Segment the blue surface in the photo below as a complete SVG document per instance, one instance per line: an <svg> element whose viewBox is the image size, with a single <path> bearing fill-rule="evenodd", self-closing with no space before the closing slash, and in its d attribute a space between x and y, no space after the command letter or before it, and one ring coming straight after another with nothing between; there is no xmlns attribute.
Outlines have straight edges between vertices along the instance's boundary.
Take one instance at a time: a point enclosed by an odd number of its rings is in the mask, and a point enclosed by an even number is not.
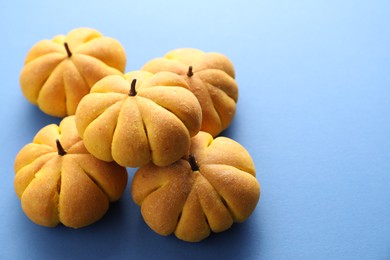
<svg viewBox="0 0 390 260"><path fill-rule="evenodd" d="M158 1L67 1L0 1L0 64L2 92L0 96L1 111L0 154L1 175L0 186L0 259L87 259L197 258L213 259L390 259L390 1L317 1ZM261 198L257 208L247 222L235 225L228 231L214 235L200 243L185 243L172 236L162 237L154 233L144 224L138 208L132 201L128 188L120 201L112 205L106 216L96 224L75 231L61 226L53 229L38 226L29 221L22 211L13 188L13 160L18 151L31 140L38 130L49 123L58 123L59 119L47 116L26 101L21 93L18 80L25 56L32 45L42 39L65 33L79 26L89 26L118 39L126 49L128 58L127 71L138 69L148 60L180 47L195 47L207 51L216 51L228 55L235 65L240 91L237 113L232 125L224 134L240 142L253 155L262 189ZM135 170L129 169L130 180Z"/></svg>

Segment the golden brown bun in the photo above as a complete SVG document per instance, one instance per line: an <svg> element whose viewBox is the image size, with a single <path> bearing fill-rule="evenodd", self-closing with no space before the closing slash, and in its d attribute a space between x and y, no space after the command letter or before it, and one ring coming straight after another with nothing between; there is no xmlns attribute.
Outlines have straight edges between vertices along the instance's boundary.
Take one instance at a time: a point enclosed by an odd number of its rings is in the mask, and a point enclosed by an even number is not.
<svg viewBox="0 0 390 260"><path fill-rule="evenodd" d="M126 65L126 56L125 51L121 44L115 39L103 36L101 33L93 29L85 28L78 28L69 32L67 36L59 35L50 40L43 40L34 45L30 50L25 60L25 64L21 72L20 79L20 83L22 91L25 97L32 103L39 106L42 111L52 116L63 117L67 115L73 115L81 98L89 92L91 87L99 80L108 75L123 73ZM67 52L65 43L67 43L71 56Z"/></svg>
<svg viewBox="0 0 390 260"><path fill-rule="evenodd" d="M127 170L114 163L109 163L101 161L92 156L86 149L76 130L74 116L70 116L63 119L59 126L52 124L41 129L34 138L33 142L23 147L16 157L14 165L15 174L14 185L16 194L21 200L22 208L26 215L36 224L51 227L55 226L61 223L69 227L77 228L89 225L98 220L105 214L109 206L109 202L119 200L127 184ZM57 138L66 152L65 156L59 154L56 143Z"/></svg>
<svg viewBox="0 0 390 260"><path fill-rule="evenodd" d="M154 59L146 63L141 69L155 73L161 71L170 71L182 76L187 82L191 91L195 94L202 108L202 126L201 130L209 133L213 136L216 136L230 125L235 113L238 96L238 87L234 78L235 74L233 64L225 55L218 53L206 53L197 49L187 48L183 48L168 52L164 57ZM188 75L190 65L192 68L192 75Z"/></svg>
<svg viewBox="0 0 390 260"><path fill-rule="evenodd" d="M174 233L180 239L191 242L199 241L209 236L210 232L220 232L229 228L233 222L243 222L251 215L256 206L260 196L260 187L255 175L255 169L254 164L248 152L238 143L231 139L224 137L213 138L209 133L199 132L192 140L190 156L165 167L159 167L151 164L141 167L133 177L131 193L135 203L141 206L141 212L144 219L151 229L161 235L167 235ZM194 163L190 163L190 157L195 158L198 170Z"/></svg>
<svg viewBox="0 0 390 260"><path fill-rule="evenodd" d="M152 162L157 165L164 166L172 163L185 155L190 147L190 138L199 131L201 124L201 108L196 98L188 89L186 82L176 74L168 72L162 72L155 74L144 71L134 71L121 76L108 76L96 83L89 94L82 99L76 112L76 125L88 151L98 158L105 161L115 161L122 166L137 167ZM129 94L133 80L136 80L135 90L137 94L133 96Z"/></svg>

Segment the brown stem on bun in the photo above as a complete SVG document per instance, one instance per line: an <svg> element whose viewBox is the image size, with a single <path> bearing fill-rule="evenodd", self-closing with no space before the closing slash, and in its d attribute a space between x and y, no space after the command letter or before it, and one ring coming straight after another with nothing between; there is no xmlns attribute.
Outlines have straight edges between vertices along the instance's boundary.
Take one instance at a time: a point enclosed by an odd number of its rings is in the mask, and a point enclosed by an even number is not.
<svg viewBox="0 0 390 260"><path fill-rule="evenodd" d="M67 43L68 42L64 42L64 44L67 54L69 58L72 56L72 52L71 52Z"/></svg>
<svg viewBox="0 0 390 260"><path fill-rule="evenodd" d="M58 155L63 156L67 153L66 152L62 146L59 140L57 139L56 138L56 143L57 147Z"/></svg>
<svg viewBox="0 0 390 260"><path fill-rule="evenodd" d="M192 77L193 75L193 67L191 66L189 66L187 74L188 77Z"/></svg>
<svg viewBox="0 0 390 260"><path fill-rule="evenodd" d="M194 156L195 155L190 154L188 160L190 164L192 171L199 171L199 167Z"/></svg>

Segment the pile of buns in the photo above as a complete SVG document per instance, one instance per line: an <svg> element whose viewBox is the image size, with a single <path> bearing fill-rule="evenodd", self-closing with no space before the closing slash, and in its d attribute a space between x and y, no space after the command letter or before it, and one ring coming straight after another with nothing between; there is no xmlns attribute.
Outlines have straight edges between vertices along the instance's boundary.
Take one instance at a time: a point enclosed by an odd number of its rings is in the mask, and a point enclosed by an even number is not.
<svg viewBox="0 0 390 260"><path fill-rule="evenodd" d="M109 202L117 200L122 196L128 181L126 167L139 168L131 179L131 191L134 202L140 206L143 219L150 228L160 235L169 235L173 233L181 240L192 242L200 241L212 233L226 230L235 222L243 222L252 214L261 195L253 160L245 148L234 140L218 135L230 125L235 114L238 97L238 91L233 64L225 55L218 53L206 53L197 49L183 48L170 51L162 57L147 62L140 70L125 73L126 55L124 48L118 41L90 28L76 28L66 35L59 35L50 40L43 40L34 45L28 53L20 77L21 90L27 99L49 115L63 118L59 125L54 124L43 127L29 144L22 148L15 159L15 191L20 199L23 211L35 223L45 226L55 226L61 223L67 227L77 228L89 225L102 218L108 209Z"/></svg>

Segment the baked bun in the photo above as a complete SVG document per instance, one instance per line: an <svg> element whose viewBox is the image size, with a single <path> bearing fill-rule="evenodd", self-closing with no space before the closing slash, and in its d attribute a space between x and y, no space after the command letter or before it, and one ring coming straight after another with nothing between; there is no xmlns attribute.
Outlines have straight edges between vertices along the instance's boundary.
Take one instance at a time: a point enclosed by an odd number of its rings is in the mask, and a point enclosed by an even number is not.
<svg viewBox="0 0 390 260"><path fill-rule="evenodd" d="M119 75L123 73L126 65L126 56L125 51L121 44L115 39L104 36L96 30L88 28L78 28L69 32L68 35L57 35L51 40L44 40L40 41L33 46L28 53L20 77L20 81L21 89L24 95L31 103L36 105L44 112L52 116L63 117L69 115L74 115L78 104L82 97L89 93L91 87L99 80L108 75L117 74Z"/></svg>
<svg viewBox="0 0 390 260"><path fill-rule="evenodd" d="M96 83L89 94L82 99L76 112L76 123L78 131L83 140L88 151L98 158L105 161L115 161L122 166L137 167L147 164L151 161L156 165L165 166L170 164L184 156L189 149L191 137L198 133L201 125L201 109L199 103L182 78L172 72L162 72L155 74L144 71L134 71L121 76L108 76Z"/></svg>
<svg viewBox="0 0 390 260"><path fill-rule="evenodd" d="M210 232L220 232L226 230L235 222L243 222L251 215L257 204L260 196L260 187L255 175L255 169L254 164L248 152L238 143L231 139L224 137L213 138L209 133L199 132L192 140L190 152L187 157L165 167L160 167L150 164L142 167L134 174L131 191L134 202L141 206L141 213L148 226L160 235L168 235L173 233L180 239L191 242L199 241L209 236Z"/></svg>
<svg viewBox="0 0 390 260"><path fill-rule="evenodd" d="M235 72L232 62L225 55L214 52L206 53L200 50L191 48L183 48L170 51L162 57L153 59L145 64L141 69L155 73L161 71L168 71L173 72L181 76L187 81L189 88L196 96L202 108L202 125L201 130L209 133L215 137L229 126L235 114L238 97L238 86L235 80Z"/></svg>
<svg viewBox="0 0 390 260"><path fill-rule="evenodd" d="M121 196L127 184L128 175L126 169L115 163L109 163L98 160L87 151L77 132L73 116L63 118L59 126L52 124L43 128L37 133L32 142L23 147L17 155L15 160L14 167L15 172L14 187L17 195L21 200L22 209L29 218L38 225L52 227L61 223L66 226L76 228L87 226L99 220L108 210L110 202L118 200Z"/></svg>

